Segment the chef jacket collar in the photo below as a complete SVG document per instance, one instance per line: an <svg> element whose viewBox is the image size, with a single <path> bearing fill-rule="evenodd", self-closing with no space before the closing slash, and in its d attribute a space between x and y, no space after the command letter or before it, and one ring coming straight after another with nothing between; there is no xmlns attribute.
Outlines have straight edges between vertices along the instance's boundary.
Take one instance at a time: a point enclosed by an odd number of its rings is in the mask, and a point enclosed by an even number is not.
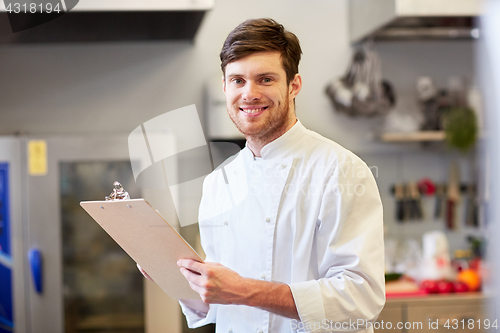
<svg viewBox="0 0 500 333"><path fill-rule="evenodd" d="M285 157L290 150L301 140L305 133L306 129L297 118L297 122L286 132L284 134L273 141L265 145L261 150L261 155L263 160L282 157ZM245 148L247 156L255 159L250 149L246 146Z"/></svg>

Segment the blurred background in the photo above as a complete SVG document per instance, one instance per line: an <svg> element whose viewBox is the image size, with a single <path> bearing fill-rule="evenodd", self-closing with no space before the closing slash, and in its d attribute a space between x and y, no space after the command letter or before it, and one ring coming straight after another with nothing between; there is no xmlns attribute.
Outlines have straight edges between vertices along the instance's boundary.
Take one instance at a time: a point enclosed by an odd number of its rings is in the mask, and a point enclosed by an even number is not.
<svg viewBox="0 0 500 333"><path fill-rule="evenodd" d="M183 210L196 216L197 202L187 193L156 189L142 189L135 184L128 153L127 136L142 123L169 111L195 103L208 141L228 141L244 146L244 140L227 117L221 83L219 52L228 32L247 18L272 17L300 38L303 54L299 69L304 85L296 101L297 116L304 125L361 156L376 177L384 207L387 303L375 327L377 332L450 331L497 332L496 286L500 272L494 258L499 255L498 234L499 149L500 43L498 39L500 9L498 1L474 0L309 0L243 1L239 0L101 1L80 1L70 12L38 26L39 17L26 15L13 21L7 1L0 12L0 332L131 332L188 332L180 307L155 284L144 279L133 262L78 204L83 200L101 200L111 192L113 182L118 179L133 198L144 197L201 253L197 224L180 228L172 200L179 200ZM215 332L213 325L196 331ZM11 22L21 31L12 33ZM213 154L228 155L223 149Z"/></svg>

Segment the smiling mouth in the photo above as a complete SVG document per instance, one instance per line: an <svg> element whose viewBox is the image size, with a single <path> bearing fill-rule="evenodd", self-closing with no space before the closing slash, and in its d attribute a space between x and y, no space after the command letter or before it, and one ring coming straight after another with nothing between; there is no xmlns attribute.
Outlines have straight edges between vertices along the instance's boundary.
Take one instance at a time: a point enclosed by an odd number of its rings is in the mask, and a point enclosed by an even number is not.
<svg viewBox="0 0 500 333"><path fill-rule="evenodd" d="M267 106L265 107L258 108L252 109L248 108L242 109L244 108L240 108L240 111L242 111L248 114L252 114L256 113L261 112L267 109L268 108Z"/></svg>

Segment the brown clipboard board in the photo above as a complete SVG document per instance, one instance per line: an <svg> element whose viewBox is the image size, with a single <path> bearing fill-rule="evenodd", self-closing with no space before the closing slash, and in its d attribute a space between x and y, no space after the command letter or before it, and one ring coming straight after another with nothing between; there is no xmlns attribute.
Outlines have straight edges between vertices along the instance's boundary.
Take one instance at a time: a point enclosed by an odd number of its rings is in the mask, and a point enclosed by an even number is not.
<svg viewBox="0 0 500 333"><path fill-rule="evenodd" d="M200 299L199 294L192 290L176 263L180 259L191 259L204 262L196 252L164 218L145 199L133 199L129 200L99 201L84 201L80 202L81 207L106 231L131 258L143 268L168 296L177 299Z"/></svg>

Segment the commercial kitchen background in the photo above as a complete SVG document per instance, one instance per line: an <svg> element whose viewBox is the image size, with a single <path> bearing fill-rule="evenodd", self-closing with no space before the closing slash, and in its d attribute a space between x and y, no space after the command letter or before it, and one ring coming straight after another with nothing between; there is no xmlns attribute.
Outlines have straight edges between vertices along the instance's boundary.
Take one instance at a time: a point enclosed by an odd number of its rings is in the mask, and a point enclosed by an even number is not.
<svg viewBox="0 0 500 333"><path fill-rule="evenodd" d="M349 39L348 0L321 0L301 1L297 0L253 1L217 0L213 9L207 12L193 42L132 42L0 45L0 134L59 135L98 136L112 134L128 134L139 125L156 116L187 105L196 104L201 118L205 119L206 100L205 91L208 82L221 75L219 56L222 43L230 30L247 18L271 17L296 34L301 42L303 55L299 70L303 79L303 88L296 101L297 116L305 126L335 141L356 153L375 169L384 207L384 220L387 236L401 240L408 238L420 238L425 231L445 228L444 223L430 219L424 222L400 225L395 221L395 200L389 189L393 184L428 177L436 181L447 182L450 161L460 161L461 182L474 182L470 154L465 156L443 148L426 148L416 144L390 144L377 141L376 133L382 123L381 119L350 118L336 112L325 94L325 87L331 80L344 75L353 53L353 46ZM396 110L417 110L415 85L417 77L424 75L432 76L439 87L446 87L449 76L461 75L474 85L478 82L475 41L448 41L379 42L376 46L382 62L383 76L394 85L398 99ZM150 330L176 332L180 330L180 311L176 304L167 298L156 297L156 303L148 305L156 312L164 312L165 316L149 323ZM451 251L467 247L466 234L483 235L485 228L467 228L461 222L457 231L448 231ZM154 286L149 286L151 293L158 293ZM458 221L463 221L459 212Z"/></svg>
<svg viewBox="0 0 500 333"><path fill-rule="evenodd" d="M335 141L359 155L371 166L377 166L381 193L384 198L385 218L390 234L394 220L394 204L388 186L397 182L420 179L425 176L437 181L447 181L449 161L453 158L463 159L458 153L427 151L412 145L397 145L376 142L373 131L381 121L376 119L350 118L335 112L325 93L325 88L330 81L344 75L351 58L353 50L349 37L347 0L307 2L298 1L227 1L221 0L207 13L193 42L82 43L54 45L2 45L0 52L1 59L0 74L4 82L0 94L2 113L0 134L28 133L33 134L94 134L129 133L140 124L165 112L195 103L202 119L206 116L203 112L206 103L203 92L207 82L220 75L219 51L228 31L247 18L272 17L300 37L303 55L299 70L303 78L303 88L296 102L297 116L305 126ZM423 75L432 76L439 87L446 87L449 76L460 75L475 83L474 41L462 41L387 42L377 44L383 68L383 74L395 87L398 100L397 109L404 112L409 108L417 111L416 78ZM462 179L466 183L470 178L469 164L464 162L461 169ZM415 224L414 229L406 232L421 232L422 225Z"/></svg>

